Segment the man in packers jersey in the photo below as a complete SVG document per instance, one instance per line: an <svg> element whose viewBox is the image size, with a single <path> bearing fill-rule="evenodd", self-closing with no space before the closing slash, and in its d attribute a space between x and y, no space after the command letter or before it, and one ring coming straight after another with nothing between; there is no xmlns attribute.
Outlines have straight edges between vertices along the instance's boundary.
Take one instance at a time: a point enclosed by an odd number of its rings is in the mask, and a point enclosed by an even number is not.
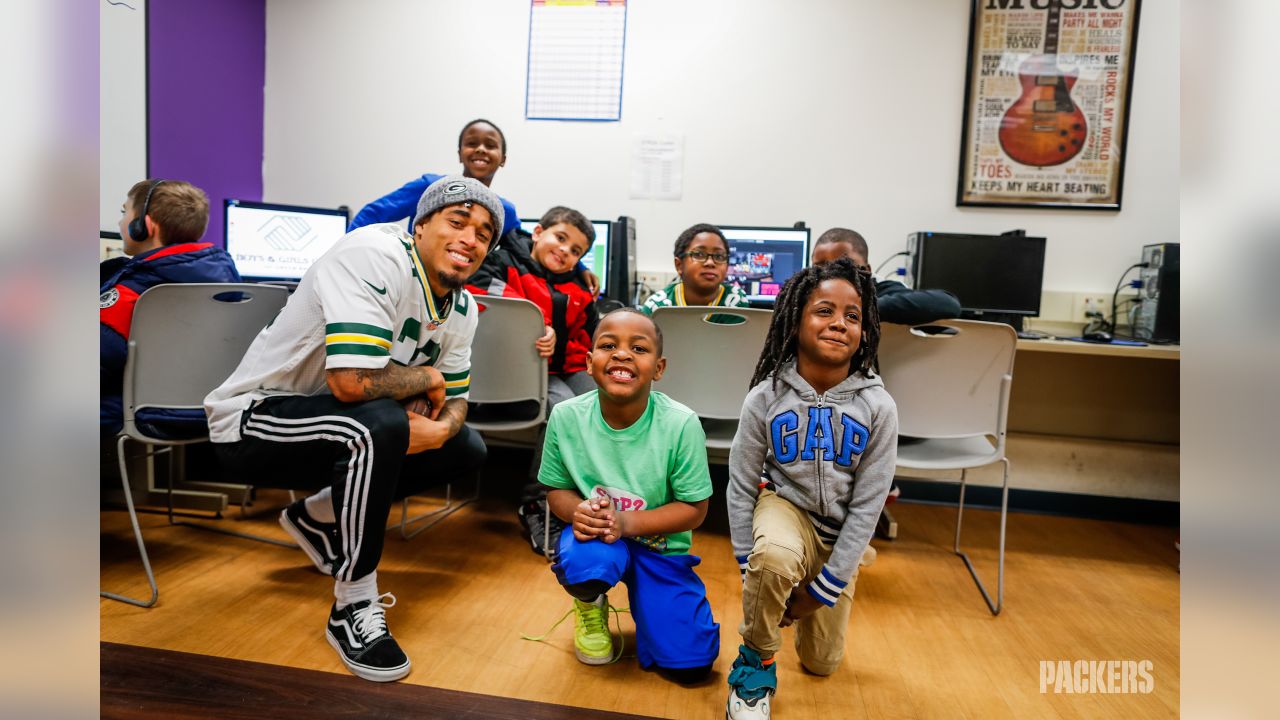
<svg viewBox="0 0 1280 720"><path fill-rule="evenodd" d="M500 198L477 180L449 175L431 184L418 201L411 237L399 224L375 224L352 231L311 266L279 315L255 338L235 372L205 399L211 438L221 461L233 472L277 486L322 490L282 512L281 523L320 570L335 577L334 596L325 637L354 675L373 681L396 681L410 672L410 661L387 630L385 609L395 604L395 596L378 592L377 575L388 513L399 486L420 483L424 475L447 479L484 462L484 443L465 426L471 348L479 310L464 285L496 243L505 218Z"/></svg>

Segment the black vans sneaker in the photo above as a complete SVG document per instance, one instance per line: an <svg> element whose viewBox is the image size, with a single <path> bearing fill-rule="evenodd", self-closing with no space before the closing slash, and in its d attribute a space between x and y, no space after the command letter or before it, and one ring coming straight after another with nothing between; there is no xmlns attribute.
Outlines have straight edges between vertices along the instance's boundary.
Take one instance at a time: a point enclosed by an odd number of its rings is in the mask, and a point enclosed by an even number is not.
<svg viewBox="0 0 1280 720"><path fill-rule="evenodd" d="M550 562L555 562L561 532L566 526L558 517L547 512L548 506L545 497L526 502L519 507L517 512L531 545L533 552L543 556ZM547 522L548 515L550 519L550 528Z"/></svg>
<svg viewBox="0 0 1280 720"><path fill-rule="evenodd" d="M401 679L410 672L411 663L387 629L384 610L395 605L395 597L388 592L377 598L351 604L340 610L334 606L331 610L325 637L352 673L364 679L377 682L387 682Z"/></svg>
<svg viewBox="0 0 1280 720"><path fill-rule="evenodd" d="M338 542L337 527L335 523L322 523L310 517L305 508L305 501L297 500L282 511L279 521L282 527L298 544L319 571L326 575L332 576L338 557L335 549Z"/></svg>

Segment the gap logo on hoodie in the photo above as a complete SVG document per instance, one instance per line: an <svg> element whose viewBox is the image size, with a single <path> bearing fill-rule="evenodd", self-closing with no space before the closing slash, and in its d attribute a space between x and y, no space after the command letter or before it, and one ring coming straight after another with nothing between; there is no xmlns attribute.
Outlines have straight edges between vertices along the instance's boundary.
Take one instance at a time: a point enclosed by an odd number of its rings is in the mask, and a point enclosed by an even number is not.
<svg viewBox="0 0 1280 720"><path fill-rule="evenodd" d="M834 419L832 406L815 405L808 407L802 428L800 415L792 409L775 415L770 421L770 435L773 454L778 464L789 464L798 460L813 461L821 453L821 460L835 463L843 467L851 467L854 455L861 455L866 447L870 432L866 426L847 414L841 413L838 424Z"/></svg>

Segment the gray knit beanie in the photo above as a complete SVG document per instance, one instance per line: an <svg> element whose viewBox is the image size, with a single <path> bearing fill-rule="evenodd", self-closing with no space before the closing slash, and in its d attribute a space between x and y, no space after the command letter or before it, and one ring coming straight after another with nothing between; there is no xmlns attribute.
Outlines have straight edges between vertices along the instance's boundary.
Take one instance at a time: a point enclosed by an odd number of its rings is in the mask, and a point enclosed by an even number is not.
<svg viewBox="0 0 1280 720"><path fill-rule="evenodd" d="M412 227L416 227L421 219L445 207L458 204L472 202L480 204L490 212L494 229L494 234L490 246L491 250L497 247L504 224L504 211L500 198L479 180L458 175L450 175L441 178L430 185L419 199Z"/></svg>

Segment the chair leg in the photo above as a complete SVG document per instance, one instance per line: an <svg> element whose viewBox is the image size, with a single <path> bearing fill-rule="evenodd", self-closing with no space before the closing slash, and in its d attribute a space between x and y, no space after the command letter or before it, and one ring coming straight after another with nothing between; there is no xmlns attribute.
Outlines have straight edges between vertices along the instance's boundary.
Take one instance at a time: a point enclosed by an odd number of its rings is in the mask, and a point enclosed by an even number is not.
<svg viewBox="0 0 1280 720"><path fill-rule="evenodd" d="M544 522L544 535L543 554L549 562L552 560L553 553L550 547L550 535L551 513L549 501L544 504L546 504Z"/></svg>
<svg viewBox="0 0 1280 720"><path fill-rule="evenodd" d="M877 530L882 538L889 540L895 540L898 534L898 524L896 520L887 505L882 511L877 523Z"/></svg>
<svg viewBox="0 0 1280 720"><path fill-rule="evenodd" d="M175 519L173 502L174 488L174 474L171 467L171 472L167 473L168 520L170 525L183 526L270 544L293 549L299 549L298 544L288 541L284 541L274 538L236 531L204 524ZM174 446L176 451L171 459L172 464L183 465L185 460L183 446Z"/></svg>
<svg viewBox="0 0 1280 720"><path fill-rule="evenodd" d="M121 435L118 442L118 456L124 494L133 530L147 578L151 589L150 600L144 601L113 593L100 590L100 596L141 607L148 608L154 606L158 599L158 588L145 546L132 496L132 490L129 484L125 446L126 436Z"/></svg>
<svg viewBox="0 0 1280 720"><path fill-rule="evenodd" d="M968 555L960 550L961 527L966 483L966 471L962 470L957 519L954 553L962 559L975 582L991 613L998 616L1003 606L1003 587L1007 512L1008 490L1008 483L1010 464L1008 458L1001 458L1004 466L1000 515L1000 526L998 560L997 600L993 603Z"/></svg>
<svg viewBox="0 0 1280 720"><path fill-rule="evenodd" d="M289 502L282 505L258 509L251 512L248 510L249 500L250 496L255 494L255 487L251 485L247 485L239 505L239 517L243 520L257 518L270 515L277 515L279 511L283 510L296 501L295 491L289 491Z"/></svg>
<svg viewBox="0 0 1280 720"><path fill-rule="evenodd" d="M481 492L481 479L478 471L475 478L475 489L471 496L456 502L452 499L452 482L446 486L445 506L421 514L409 519L409 498L402 499L402 514L401 519L397 526L403 539L407 541L437 524L464 507L478 500ZM424 524L412 530L407 529L412 525L421 521L429 521Z"/></svg>

